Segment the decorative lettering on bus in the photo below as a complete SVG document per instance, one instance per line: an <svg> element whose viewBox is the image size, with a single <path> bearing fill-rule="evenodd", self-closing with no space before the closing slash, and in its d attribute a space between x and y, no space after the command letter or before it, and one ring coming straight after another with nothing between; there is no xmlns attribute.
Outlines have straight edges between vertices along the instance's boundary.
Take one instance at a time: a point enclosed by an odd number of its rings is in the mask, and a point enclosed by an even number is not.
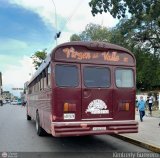
<svg viewBox="0 0 160 158"><path fill-rule="evenodd" d="M117 52L111 52L113 53L106 52L108 53L104 52L102 54L104 58L105 61L115 61L115 62L120 60L119 55L118 57Z"/></svg>
<svg viewBox="0 0 160 158"><path fill-rule="evenodd" d="M101 59L105 61L117 62L120 61L120 57L116 51L110 52L109 52L93 53L85 51L87 52L83 52L77 51L72 47L70 48L64 48L63 51L65 55L65 56L67 59L71 59L84 60ZM125 57L121 60L124 62L128 62L128 59L129 58Z"/></svg>
<svg viewBox="0 0 160 158"><path fill-rule="evenodd" d="M128 58L126 57L124 57L123 61L128 63Z"/></svg>
<svg viewBox="0 0 160 158"><path fill-rule="evenodd" d="M80 60L87 59L91 59L91 53L87 52L81 52L75 51L75 50L72 46L71 48L67 48L63 49L63 51L66 55L67 58L71 58Z"/></svg>

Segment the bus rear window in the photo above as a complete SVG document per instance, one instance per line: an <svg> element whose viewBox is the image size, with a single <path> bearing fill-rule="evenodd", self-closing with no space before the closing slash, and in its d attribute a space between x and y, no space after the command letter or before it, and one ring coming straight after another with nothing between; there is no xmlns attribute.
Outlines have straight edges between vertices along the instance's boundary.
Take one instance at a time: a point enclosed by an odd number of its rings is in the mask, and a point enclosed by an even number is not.
<svg viewBox="0 0 160 158"><path fill-rule="evenodd" d="M133 75L133 71L130 69L117 69L116 72L116 86L119 87L126 88L130 88L134 86Z"/></svg>
<svg viewBox="0 0 160 158"><path fill-rule="evenodd" d="M57 86L64 87L74 87L78 86L78 69L77 67L73 65L74 66L62 65L56 65L55 70L55 77Z"/></svg>
<svg viewBox="0 0 160 158"><path fill-rule="evenodd" d="M84 67L84 83L86 87L95 87L100 88L98 87L103 87L105 88L110 86L110 70L108 68L96 67Z"/></svg>

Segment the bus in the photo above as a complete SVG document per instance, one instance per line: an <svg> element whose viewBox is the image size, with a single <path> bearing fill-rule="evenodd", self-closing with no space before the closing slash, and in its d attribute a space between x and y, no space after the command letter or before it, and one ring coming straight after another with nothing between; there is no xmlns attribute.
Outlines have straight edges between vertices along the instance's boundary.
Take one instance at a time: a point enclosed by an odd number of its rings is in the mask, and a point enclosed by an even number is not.
<svg viewBox="0 0 160 158"><path fill-rule="evenodd" d="M109 134L132 133L138 133L138 123L135 119L135 111L136 71L136 63L134 55L128 50L117 45L101 42L82 42L68 42L55 47L41 65L27 85L27 120L35 120L36 133L41 137L46 132L56 137L94 135Z"/></svg>

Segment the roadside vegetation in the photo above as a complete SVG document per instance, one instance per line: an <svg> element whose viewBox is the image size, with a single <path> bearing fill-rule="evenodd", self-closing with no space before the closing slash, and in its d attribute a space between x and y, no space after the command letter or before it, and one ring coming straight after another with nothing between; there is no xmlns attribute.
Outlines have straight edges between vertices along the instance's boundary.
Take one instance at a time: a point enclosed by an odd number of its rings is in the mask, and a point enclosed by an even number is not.
<svg viewBox="0 0 160 158"><path fill-rule="evenodd" d="M160 1L154 0L138 0L140 1L133 0L131 4L129 0L109 1L111 0L91 0L89 4L91 8L93 16L96 16L96 14L104 12L108 12L115 18L119 18L119 23L115 27L111 28L106 28L106 27L94 24L88 24L85 29L79 34L74 34L70 37L70 41L102 41L117 44L126 48L133 52L136 58L137 66L137 77L136 79L137 89L146 91L151 90L160 89L160 13L159 15L160 9ZM129 15L129 18L126 16Z"/></svg>

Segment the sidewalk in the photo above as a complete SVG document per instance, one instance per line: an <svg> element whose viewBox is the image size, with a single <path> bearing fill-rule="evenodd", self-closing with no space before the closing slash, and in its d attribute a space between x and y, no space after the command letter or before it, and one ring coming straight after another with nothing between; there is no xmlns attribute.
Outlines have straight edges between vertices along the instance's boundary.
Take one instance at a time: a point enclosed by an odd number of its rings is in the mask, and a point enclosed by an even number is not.
<svg viewBox="0 0 160 158"><path fill-rule="evenodd" d="M116 137L117 137L124 140L142 147L152 151L155 152L160 153L160 125L159 127L160 119L160 114L159 116L156 114L159 114L159 110L158 112L156 111L157 112L153 112L152 117L150 115L144 116L143 121L144 122L140 122L139 113L140 112L136 112L136 119L139 123L139 131L138 133L124 134L116 135Z"/></svg>

